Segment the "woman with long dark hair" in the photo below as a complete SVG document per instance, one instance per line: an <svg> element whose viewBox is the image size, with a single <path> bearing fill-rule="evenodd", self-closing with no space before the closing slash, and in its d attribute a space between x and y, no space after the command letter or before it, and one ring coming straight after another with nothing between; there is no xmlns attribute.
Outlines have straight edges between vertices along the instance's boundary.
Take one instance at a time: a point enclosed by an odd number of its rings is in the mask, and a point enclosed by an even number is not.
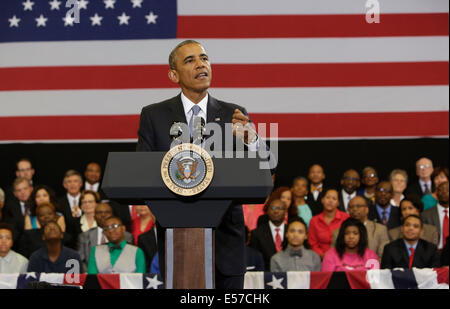
<svg viewBox="0 0 450 309"><path fill-rule="evenodd" d="M364 225L360 220L349 218L343 222L340 228L335 248L330 249L325 255L322 264L322 271L339 271L360 270L379 269L379 262L377 254L368 248L368 240L367 231Z"/></svg>
<svg viewBox="0 0 450 309"><path fill-rule="evenodd" d="M321 265L320 257L312 250L310 250L307 240L307 226L303 219L299 217L290 217L286 230L285 237L283 243L283 250L275 254L271 259L271 263L270 268L271 272L303 271L320 271Z"/></svg>

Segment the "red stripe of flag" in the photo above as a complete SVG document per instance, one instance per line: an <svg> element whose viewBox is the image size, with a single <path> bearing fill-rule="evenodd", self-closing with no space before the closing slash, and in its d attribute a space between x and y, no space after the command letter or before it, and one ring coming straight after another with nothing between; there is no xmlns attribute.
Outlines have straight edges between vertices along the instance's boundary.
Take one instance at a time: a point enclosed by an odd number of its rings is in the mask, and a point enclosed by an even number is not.
<svg viewBox="0 0 450 309"><path fill-rule="evenodd" d="M365 271L347 271L345 273L350 286L353 289L371 289L371 287L369 283L366 279L367 272Z"/></svg>
<svg viewBox="0 0 450 309"><path fill-rule="evenodd" d="M449 85L449 61L438 62L373 63L315 63L265 64L213 64L213 76L212 87L221 88L280 87L329 87L376 86ZM167 78L168 65L133 65L131 66L96 66L44 67L0 68L0 90L6 91L29 90L98 89L175 88L179 86L173 83Z"/></svg>
<svg viewBox="0 0 450 309"><path fill-rule="evenodd" d="M102 289L120 289L120 274L99 274L98 273L97 278L99 284Z"/></svg>
<svg viewBox="0 0 450 309"><path fill-rule="evenodd" d="M326 289L329 284L330 281L333 274L332 272L311 272L310 275L310 289Z"/></svg>
<svg viewBox="0 0 450 309"><path fill-rule="evenodd" d="M244 16L178 16L178 38L291 38L346 37L370 37L393 36L440 36L449 34L449 26L448 13L386 14L381 13L380 18L380 23L367 24L365 15L270 15Z"/></svg>
<svg viewBox="0 0 450 309"><path fill-rule="evenodd" d="M384 137L444 136L449 134L449 111L435 112L368 113L313 114L249 114L254 123L278 123L278 138L305 138ZM99 115L97 116L36 116L0 117L0 140L35 140L122 139L136 139L139 122L139 115Z"/></svg>

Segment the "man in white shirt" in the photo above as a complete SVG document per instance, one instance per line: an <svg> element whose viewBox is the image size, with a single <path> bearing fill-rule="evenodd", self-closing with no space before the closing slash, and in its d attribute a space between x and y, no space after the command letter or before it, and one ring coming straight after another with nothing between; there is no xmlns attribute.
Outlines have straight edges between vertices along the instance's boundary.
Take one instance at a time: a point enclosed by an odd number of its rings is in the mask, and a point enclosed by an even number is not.
<svg viewBox="0 0 450 309"><path fill-rule="evenodd" d="M26 258L12 250L11 249L13 245L13 231L12 227L8 224L4 223L0 223L0 274L13 273L26 273L28 265L28 261Z"/></svg>
<svg viewBox="0 0 450 309"><path fill-rule="evenodd" d="M345 172L342 177L340 183L342 188L339 195L340 202L339 209L340 210L348 213L348 207L349 203L357 194L357 190L360 186L360 177L358 172L354 169L350 169Z"/></svg>
<svg viewBox="0 0 450 309"><path fill-rule="evenodd" d="M431 224L435 226L438 230L440 235L438 249L442 249L445 245L446 239L449 235L449 182L444 182L439 185L436 192L438 199L438 205L423 212L421 216L422 216L424 223Z"/></svg>
<svg viewBox="0 0 450 309"><path fill-rule="evenodd" d="M86 169L84 173L85 178L84 189L86 190L90 190L95 192L99 192L100 186L101 172L101 168L99 164L95 162L90 162L86 167Z"/></svg>

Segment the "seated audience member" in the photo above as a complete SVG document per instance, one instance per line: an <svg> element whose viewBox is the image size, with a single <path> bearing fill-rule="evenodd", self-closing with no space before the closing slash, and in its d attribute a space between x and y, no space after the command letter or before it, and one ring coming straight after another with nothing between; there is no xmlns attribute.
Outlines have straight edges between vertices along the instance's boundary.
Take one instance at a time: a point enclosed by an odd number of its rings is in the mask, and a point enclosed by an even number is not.
<svg viewBox="0 0 450 309"><path fill-rule="evenodd" d="M103 192L100 187L100 182L102 170L99 164L95 162L90 162L86 167L84 174L85 180L83 187L84 190L87 190L97 192L99 195L101 200L106 199L106 195Z"/></svg>
<svg viewBox="0 0 450 309"><path fill-rule="evenodd" d="M133 245L127 244L125 238L125 227L119 217L111 217L105 220L104 232L109 241L108 244L99 245L92 248L88 265L88 274L128 273L146 273L146 265L144 253L141 249Z"/></svg>
<svg viewBox="0 0 450 309"><path fill-rule="evenodd" d="M33 252L46 245L43 239L43 228L37 229L28 230L24 231L19 241L18 248L18 252L26 257L30 257ZM55 211L55 207L49 203L45 203L39 205L36 210L36 216L40 226L43 226L52 221L56 222L57 216ZM63 244L69 247L73 246L74 242L70 235L63 232Z"/></svg>
<svg viewBox="0 0 450 309"><path fill-rule="evenodd" d="M360 177L357 171L353 169L350 169L345 172L342 177L340 183L342 188L339 194L339 201L340 203L339 210L348 213L348 205L351 199L357 195L357 191L360 186Z"/></svg>
<svg viewBox="0 0 450 309"><path fill-rule="evenodd" d="M82 179L81 174L77 171L73 170L69 170L64 174L63 185L67 193L59 199L58 202L63 212L65 219L66 225L66 229L67 233L71 234L74 239L77 239L79 232L79 222L75 219L81 217L82 213L80 206L80 200L82 183Z"/></svg>
<svg viewBox="0 0 450 309"><path fill-rule="evenodd" d="M408 196L403 199L400 205L402 220L410 215L415 215L420 216L423 209L423 204L418 196ZM423 224L422 234L421 234L420 238L432 243L437 246L439 243L439 234L437 229L435 226L428 224ZM396 240L403 237L402 236L401 226L396 228L389 230L389 236L391 241Z"/></svg>
<svg viewBox="0 0 450 309"><path fill-rule="evenodd" d="M448 168L436 167L433 172L431 179L432 179L435 190L431 194L427 194L422 197L422 201L424 204L424 210L426 210L435 207L438 203L437 193L436 192L437 188L441 183L450 181L449 180L449 170Z"/></svg>
<svg viewBox="0 0 450 309"><path fill-rule="evenodd" d="M156 222L155 217L151 212L147 205L134 205L132 211L132 234L134 239L134 243L137 244L138 242L138 237L144 233L150 231L154 227Z"/></svg>
<svg viewBox="0 0 450 309"><path fill-rule="evenodd" d="M284 220L286 212L286 205L279 199L275 199L270 202L267 212L269 218L268 222L263 223L256 229L251 232L250 246L263 254L265 271L270 271L270 258L276 253L282 250L282 245L285 228Z"/></svg>
<svg viewBox="0 0 450 309"><path fill-rule="evenodd" d="M97 224L95 218L95 210L97 205L100 201L100 196L98 192L88 190L81 193L80 200L81 207L83 214L79 219L79 233L86 232L91 229L97 227Z"/></svg>
<svg viewBox="0 0 450 309"><path fill-rule="evenodd" d="M3 218L3 210L5 199L5 193L0 187L0 222L2 222Z"/></svg>
<svg viewBox="0 0 450 309"><path fill-rule="evenodd" d="M337 239L335 248L331 249L325 254L322 265L322 271L328 271L333 272L337 271L362 270L379 269L380 264L376 253L368 248L368 240L366 228L360 220L349 218L343 222L339 230L339 234Z"/></svg>
<svg viewBox="0 0 450 309"><path fill-rule="evenodd" d="M293 198L292 193L289 187L282 186L274 190L269 196L264 205L263 210L264 214L259 217L257 221L257 228L263 223L268 223L269 219L267 212L269 205L272 201L276 199L280 199L284 203L286 207L286 213L284 221L285 225L286 224L290 215L297 216L296 210L290 206L293 204Z"/></svg>
<svg viewBox="0 0 450 309"><path fill-rule="evenodd" d="M91 251L93 247L103 244L107 244L108 240L104 232L103 228L104 228L106 219L113 216L113 211L110 205L106 203L98 203L95 208L95 212L94 216L97 226L87 231L80 234L78 240L77 249L81 259L83 267L86 271L89 260ZM124 238L128 243L133 244L133 236L128 232L124 232Z"/></svg>
<svg viewBox="0 0 450 309"><path fill-rule="evenodd" d="M401 202L404 198L405 197L403 193L404 193L407 187L408 181L408 175L406 171L401 169L394 169L390 174L389 180L392 185L393 189L393 194L392 198L390 202L392 206L399 207Z"/></svg>
<svg viewBox="0 0 450 309"><path fill-rule="evenodd" d="M439 237L439 243L438 248L441 249L445 246L445 242L449 234L449 182L444 182L439 185L436 192L439 202L437 206L427 210L422 213L422 218L424 223L433 225L438 229Z"/></svg>
<svg viewBox="0 0 450 309"><path fill-rule="evenodd" d="M263 256L260 252L253 248L249 247L251 236L249 229L245 225L246 239L246 248L245 246L246 254L246 271L264 271L264 260Z"/></svg>
<svg viewBox="0 0 450 309"><path fill-rule="evenodd" d="M64 217L60 211L56 197L55 193L50 187L43 185L37 185L34 189L27 203L30 211L29 215L25 215L25 221L24 225L26 230L35 229L40 229L41 227L37 219L36 212L36 208L38 205L51 203L55 208L57 217L56 221L60 226L64 233L66 229L65 221Z"/></svg>
<svg viewBox="0 0 450 309"><path fill-rule="evenodd" d="M362 222L366 228L368 239L368 248L376 253L377 253L379 259L381 259L384 247L389 241L388 230L384 225L377 223L368 219L369 206L368 205L369 202L364 197L357 195L350 202L348 206L348 210L350 217ZM331 247L335 247L338 235L339 235L339 230L335 230L333 233Z"/></svg>
<svg viewBox="0 0 450 309"><path fill-rule="evenodd" d="M445 246L444 247L441 254L441 267L447 266L448 268L449 264L449 258L450 260L449 253L449 238L447 237Z"/></svg>
<svg viewBox="0 0 450 309"><path fill-rule="evenodd" d="M152 229L142 234L138 237L138 240L137 244L140 249L144 252L146 263L147 266L150 267L152 266L152 262L154 258L158 253L157 240L157 229L158 228L154 227ZM150 273L154 273L151 271L150 269ZM159 270L159 265L158 268Z"/></svg>
<svg viewBox="0 0 450 309"><path fill-rule="evenodd" d="M16 178L13 184L13 193L15 198L7 200L3 210L3 218L4 222L9 223L13 226L14 232L14 242L17 242L21 235L24 230L24 223L25 217L29 212L27 202L31 195L33 188L30 184L28 180L24 178Z"/></svg>
<svg viewBox="0 0 450 309"><path fill-rule="evenodd" d="M403 268L405 269L414 267L419 268L431 268L440 266L439 256L435 245L420 238L422 232L423 224L422 219L416 215L410 215L404 219L402 226L402 238L394 241L385 246L381 263L381 267L390 269L397 268Z"/></svg>
<svg viewBox="0 0 450 309"><path fill-rule="evenodd" d="M379 181L378 174L377 176L377 172L373 167L367 166L369 167L365 167L362 171L362 176L361 183L362 183L364 187L359 190L358 190L357 194L362 196L368 199L371 203L372 204L374 204L375 200L375 193L377 185Z"/></svg>
<svg viewBox="0 0 450 309"><path fill-rule="evenodd" d="M46 245L32 254L29 261L28 272L62 273L81 271L81 262L79 254L75 251L67 247L63 246L63 233L57 222L51 221L44 225L43 226L43 239Z"/></svg>
<svg viewBox="0 0 450 309"><path fill-rule="evenodd" d="M325 188L324 186L324 182L326 178L323 167L318 164L314 164L309 168L308 177L310 184L306 201L310 208L312 212L313 216L320 214L322 212L323 208L321 201L324 195Z"/></svg>
<svg viewBox="0 0 450 309"><path fill-rule="evenodd" d="M312 250L306 249L309 247L307 243L307 226L303 219L299 217L295 218L290 218L287 228L283 249L283 250L275 254L271 259L271 264L270 271L273 272L302 271L320 271L321 267L321 258Z"/></svg>
<svg viewBox="0 0 450 309"><path fill-rule="evenodd" d="M338 192L334 189L328 189L322 199L323 209L322 213L312 218L310 222L308 238L311 248L322 258L329 249L331 244L333 230L338 230L342 223L350 216L346 213L338 210L339 205Z"/></svg>
<svg viewBox="0 0 450 309"><path fill-rule="evenodd" d="M302 218L308 227L311 220L313 216L313 213L306 201L308 194L308 180L303 177L298 177L294 179L292 187L293 201L293 209L296 208L297 214L300 218ZM291 217L293 217L294 213L293 211Z"/></svg>
<svg viewBox="0 0 450 309"><path fill-rule="evenodd" d="M432 181L431 176L434 170L433 163L430 159L424 157L416 161L416 174L418 178L418 181L414 182L408 187L406 191L407 195L418 195L421 199L424 195L429 194L434 190Z"/></svg>
<svg viewBox="0 0 450 309"><path fill-rule="evenodd" d="M26 273L28 265L28 261L26 258L12 250L11 249L13 245L13 230L11 225L6 223L0 223L0 274L22 273Z"/></svg>
<svg viewBox="0 0 450 309"><path fill-rule="evenodd" d="M393 189L391 183L386 181L382 181L377 185L375 195L375 204L369 208L369 219L373 220L386 226L388 230L397 227L401 225L400 218L400 211L398 207L395 207L390 204L392 197Z"/></svg>
<svg viewBox="0 0 450 309"><path fill-rule="evenodd" d="M34 178L35 174L35 169L33 168L31 160L27 158L22 158L17 161L16 162L16 169L15 174L16 178L22 178L27 179L31 187L36 186L36 184L33 178ZM17 203L17 199L14 193L14 187L10 187L5 189L5 199L6 201L11 200L11 199L16 201Z"/></svg>

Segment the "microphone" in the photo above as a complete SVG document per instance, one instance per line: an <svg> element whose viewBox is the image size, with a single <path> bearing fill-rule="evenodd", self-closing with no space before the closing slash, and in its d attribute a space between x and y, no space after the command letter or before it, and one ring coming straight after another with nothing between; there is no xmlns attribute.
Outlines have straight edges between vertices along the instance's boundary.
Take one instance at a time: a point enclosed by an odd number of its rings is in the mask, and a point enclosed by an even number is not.
<svg viewBox="0 0 450 309"><path fill-rule="evenodd" d="M199 145L203 142L205 134L206 129L205 128L205 120L201 117L195 117L193 127L194 129L192 133L193 144Z"/></svg>

